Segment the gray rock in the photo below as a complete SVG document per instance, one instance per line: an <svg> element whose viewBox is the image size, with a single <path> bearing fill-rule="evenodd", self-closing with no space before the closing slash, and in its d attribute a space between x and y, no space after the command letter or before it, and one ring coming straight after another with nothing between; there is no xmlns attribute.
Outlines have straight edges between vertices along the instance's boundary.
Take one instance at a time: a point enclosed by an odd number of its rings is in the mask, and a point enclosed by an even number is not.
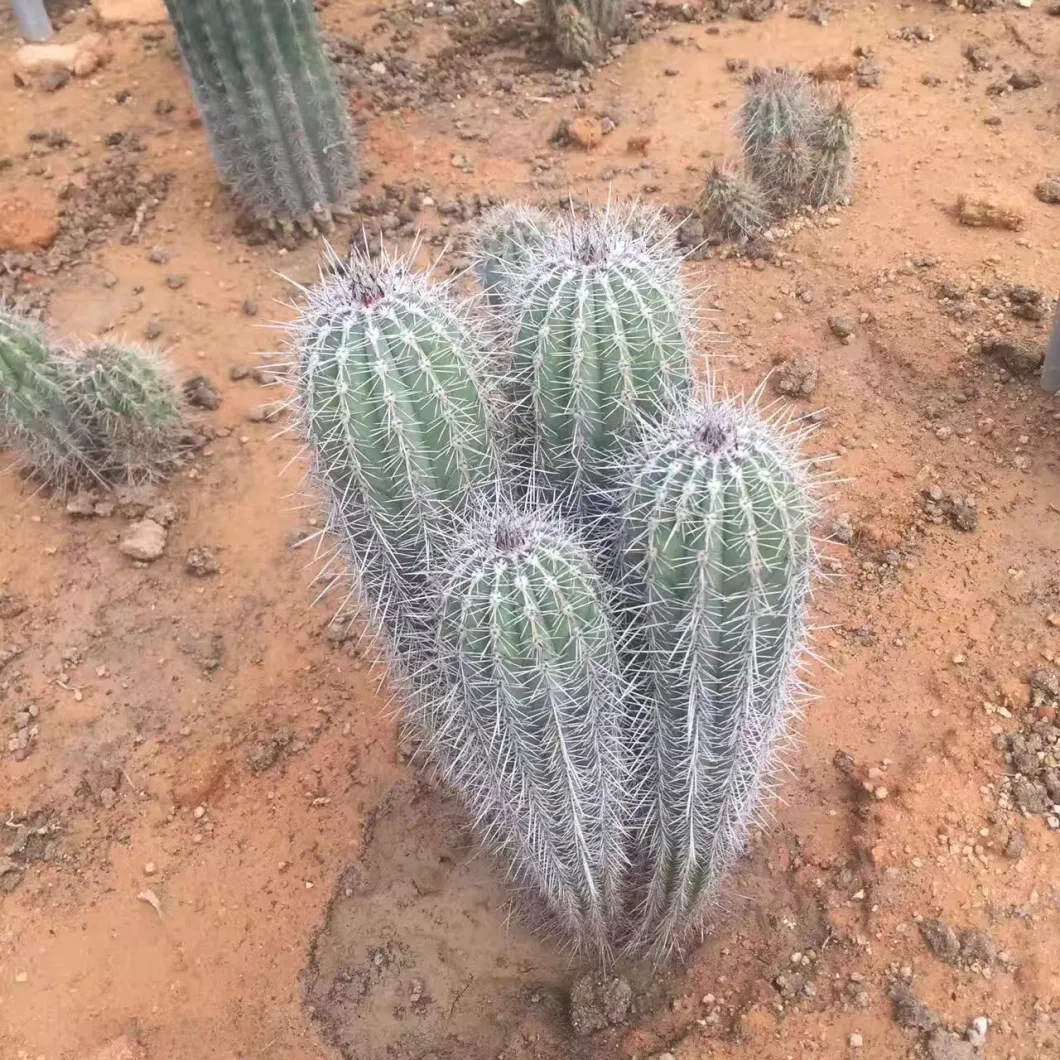
<svg viewBox="0 0 1060 1060"><path fill-rule="evenodd" d="M1010 339L997 339L988 341L983 344L983 352L1016 377L1023 378L1036 374L1040 369L1044 361L1044 350L1034 348Z"/></svg>
<svg viewBox="0 0 1060 1060"><path fill-rule="evenodd" d="M841 314L837 314L829 317L829 326L832 332L837 338L844 339L854 334L856 327L856 323L853 317Z"/></svg>
<svg viewBox="0 0 1060 1060"><path fill-rule="evenodd" d="M1016 803L1022 811L1031 814L1042 814L1048 812L1051 805L1043 785L1025 777L1020 777L1013 783L1013 792Z"/></svg>
<svg viewBox="0 0 1060 1060"><path fill-rule="evenodd" d="M166 531L162 526L150 519L145 518L130 525L118 546L120 552L132 559L142 562L153 562L163 554L166 543Z"/></svg>
<svg viewBox="0 0 1060 1060"><path fill-rule="evenodd" d="M1030 683L1033 689L1040 691L1053 698L1060 698L1060 670L1050 667L1043 667L1033 671L1030 677Z"/></svg>
<svg viewBox="0 0 1060 1060"><path fill-rule="evenodd" d="M949 1032L938 1027L932 1034L927 1043L927 1051L932 1060L975 1060L975 1047L969 1042L961 1039Z"/></svg>
<svg viewBox="0 0 1060 1060"><path fill-rule="evenodd" d="M920 925L920 932L926 943L936 956L947 963L955 963L960 952L960 944L955 934L943 920L936 918L922 921Z"/></svg>
<svg viewBox="0 0 1060 1060"><path fill-rule="evenodd" d="M930 1007L914 995L907 988L899 986L894 989L890 995L893 1006L893 1013L896 1021L901 1027L914 1028L925 1031L935 1030L939 1022L938 1018Z"/></svg>
<svg viewBox="0 0 1060 1060"><path fill-rule="evenodd" d="M570 1016L572 1027L577 1035L585 1036L622 1022L628 1014L632 1000L632 989L626 980L619 978L599 978L589 974L578 979L571 990L570 1005Z"/></svg>
<svg viewBox="0 0 1060 1060"><path fill-rule="evenodd" d="M810 397L815 393L818 383L818 367L813 361L801 355L797 355L780 365L773 378L773 387L778 394L791 397Z"/></svg>
<svg viewBox="0 0 1060 1060"><path fill-rule="evenodd" d="M186 557L185 568L188 573L197 577L205 577L217 573L220 569L219 561L216 555L211 549L204 547L192 547L188 552Z"/></svg>
<svg viewBox="0 0 1060 1060"><path fill-rule="evenodd" d="M960 957L963 961L970 964L975 963L985 967L991 966L996 959L998 950L997 943L987 934L977 930L970 929L962 932L961 939Z"/></svg>
<svg viewBox="0 0 1060 1060"><path fill-rule="evenodd" d="M1049 177L1039 182L1034 189L1036 197L1042 202L1048 204L1060 204L1060 178L1054 177Z"/></svg>

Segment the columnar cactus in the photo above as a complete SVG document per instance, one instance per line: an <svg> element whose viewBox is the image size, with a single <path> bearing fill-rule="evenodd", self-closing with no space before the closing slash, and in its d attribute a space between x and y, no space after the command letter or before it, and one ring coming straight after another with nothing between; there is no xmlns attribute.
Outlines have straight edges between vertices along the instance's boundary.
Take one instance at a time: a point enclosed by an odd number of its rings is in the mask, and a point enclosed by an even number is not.
<svg viewBox="0 0 1060 1060"><path fill-rule="evenodd" d="M690 371L688 343L689 313L680 282L678 258L651 235L637 236L615 212L596 212L587 219L568 219L558 225L549 240L531 254L513 287L507 312L513 327L509 391L515 403L515 428L526 448L531 449L534 481L553 490L564 507L587 515L605 503L626 444L636 437L642 423L661 419L688 388Z"/></svg>
<svg viewBox="0 0 1060 1060"><path fill-rule="evenodd" d="M493 208L482 219L476 231L473 250L475 274L486 295L489 306L497 310L503 305L513 276L523 266L533 250L541 246L547 239L549 220L543 212L527 205L515 203L508 203Z"/></svg>
<svg viewBox="0 0 1060 1060"><path fill-rule="evenodd" d="M620 743L625 692L603 586L584 549L550 518L502 506L473 520L448 560L448 575L441 589L436 655L443 673L441 692L425 704L431 719L425 724L449 780L464 796L489 845L511 857L518 880L544 899L548 911L565 934L589 950L606 954L621 918L627 866L624 844L624 773Z"/></svg>
<svg viewBox="0 0 1060 1060"><path fill-rule="evenodd" d="M805 468L788 439L744 406L731 402L693 407L648 436L633 463L621 524L629 598L640 649L634 666L648 705L648 737L641 745L636 769L643 810L639 872L645 884L633 946L662 954L681 941L743 845L766 786L777 743L801 692L798 666L806 631L808 594L815 559L810 530L814 516Z"/></svg>
<svg viewBox="0 0 1060 1060"><path fill-rule="evenodd" d="M822 112L818 119L810 141L812 160L807 196L814 206L822 206L839 200L849 191L853 170L853 151L856 140L856 129L853 114L849 106L843 100L836 100Z"/></svg>
<svg viewBox="0 0 1060 1060"><path fill-rule="evenodd" d="M400 653L415 650L431 611L428 589L431 572L476 491L491 486L499 465L489 426L491 410L481 348L444 289L430 284L405 261L354 253L348 261L332 260L332 275L309 293L307 307L294 328L293 378L303 430L313 453L317 472L331 500L332 524L349 555L364 603Z"/></svg>
<svg viewBox="0 0 1060 1060"><path fill-rule="evenodd" d="M624 14L625 0L539 0L542 16L560 54L567 62L575 64L599 62L604 56L608 41L618 28Z"/></svg>
<svg viewBox="0 0 1060 1060"><path fill-rule="evenodd" d="M93 448L92 459L100 477L109 481L139 483L163 478L175 465L185 432L181 401L164 365L149 351L126 345L99 343L89 346L70 362L72 377L68 398L75 418L90 434Z"/></svg>
<svg viewBox="0 0 1060 1060"><path fill-rule="evenodd" d="M221 177L238 198L265 220L277 223L286 234L293 234L295 224L306 232L329 227L333 212L342 211L356 185L348 120L314 24L312 0L165 0Z"/></svg>
<svg viewBox="0 0 1060 1060"><path fill-rule="evenodd" d="M4 311L0 313L0 440L24 453L29 464L42 479L60 488L100 478L93 456L95 446L89 431L74 415L70 400L73 372L69 356L54 354L39 327L15 313Z"/></svg>
<svg viewBox="0 0 1060 1060"><path fill-rule="evenodd" d="M699 202L699 210L704 220L708 233L725 239L746 241L771 222L772 216L767 198L753 177L734 168L714 166L708 177Z"/></svg>

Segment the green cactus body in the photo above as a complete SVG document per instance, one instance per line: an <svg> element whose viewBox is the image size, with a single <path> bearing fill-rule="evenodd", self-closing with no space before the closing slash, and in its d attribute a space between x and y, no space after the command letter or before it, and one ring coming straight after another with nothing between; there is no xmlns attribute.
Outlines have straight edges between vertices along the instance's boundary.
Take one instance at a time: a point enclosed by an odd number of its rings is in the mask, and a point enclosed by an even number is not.
<svg viewBox="0 0 1060 1060"><path fill-rule="evenodd" d="M543 19L563 60L573 64L599 62L603 57L609 40L621 23L625 6L624 0L539 0Z"/></svg>
<svg viewBox="0 0 1060 1060"><path fill-rule="evenodd" d="M332 212L342 208L354 190L356 181L347 117L314 23L311 0L165 0L222 179L242 201L262 217L285 225L296 221L305 231L328 227Z"/></svg>
<svg viewBox="0 0 1060 1060"><path fill-rule="evenodd" d="M699 202L699 210L707 227L708 233L725 239L745 241L769 224L772 218L768 200L753 178L734 169L715 166L709 175Z"/></svg>
<svg viewBox="0 0 1060 1060"><path fill-rule="evenodd" d="M770 70L756 70L747 83L745 100L740 112L739 125L749 171L767 191L778 206L791 207L799 202L810 173L809 143L817 124L820 111L820 100L807 76L789 68Z"/></svg>
<svg viewBox="0 0 1060 1060"><path fill-rule="evenodd" d="M643 898L634 946L662 953L679 943L741 849L760 802L778 739L801 691L798 669L814 555L811 539L813 509L803 467L788 439L735 402L694 408L647 439L634 465L621 524L635 636L639 639L638 673L647 704L635 773L641 781Z"/></svg>
<svg viewBox="0 0 1060 1060"><path fill-rule="evenodd" d="M849 192L853 174L853 152L857 136L853 113L847 104L841 100L835 100L820 116L810 143L812 153L811 170L807 196L812 205L821 206L834 202L842 198Z"/></svg>
<svg viewBox="0 0 1060 1060"><path fill-rule="evenodd" d="M101 477L107 480L137 483L163 478L173 468L181 446L184 429L181 401L164 368L150 352L130 346L99 344L89 347L71 363L73 379L70 391L70 402L75 416L92 438L93 462Z"/></svg>
<svg viewBox="0 0 1060 1060"><path fill-rule="evenodd" d="M33 469L46 481L61 488L99 478L93 459L94 448L90 434L74 415L70 400L73 375L69 357L55 355L35 325L13 313L1 312L0 317L0 439L23 452Z"/></svg>
<svg viewBox="0 0 1060 1060"><path fill-rule="evenodd" d="M513 277L526 262L534 249L538 248L546 241L549 224L548 217L541 211L526 205L509 203L496 207L484 216L477 229L473 249L475 274L486 295L488 305L493 309L500 309L504 303Z"/></svg>
<svg viewBox="0 0 1060 1060"><path fill-rule="evenodd" d="M666 255L657 240L634 235L612 216L604 213L562 223L547 244L532 254L511 297L510 315L514 323L509 389L515 405L514 429L532 455L534 479L553 491L567 510L595 508L615 486L624 446L637 436L643 422L655 421L665 415L688 388L690 371L687 332L688 317L676 254Z"/></svg>
<svg viewBox="0 0 1060 1060"><path fill-rule="evenodd" d="M332 261L333 275L309 293L307 308L293 331L296 359L293 372L304 432L331 500L333 526L350 556L364 601L399 653L412 650L424 630L430 608L427 591L430 575L473 495L493 482L498 463L488 424L491 412L480 347L443 289L430 285L404 262L353 255L348 262Z"/></svg>
<svg viewBox="0 0 1060 1060"><path fill-rule="evenodd" d="M503 509L477 518L454 549L441 597L436 655L444 666L444 694L429 703L436 749L448 779L463 794L489 845L512 859L518 880L544 899L549 915L566 935L588 950L606 954L621 918L627 865L625 860L620 745L624 691L613 631L605 605L603 586L586 553L559 525L537 515Z"/></svg>

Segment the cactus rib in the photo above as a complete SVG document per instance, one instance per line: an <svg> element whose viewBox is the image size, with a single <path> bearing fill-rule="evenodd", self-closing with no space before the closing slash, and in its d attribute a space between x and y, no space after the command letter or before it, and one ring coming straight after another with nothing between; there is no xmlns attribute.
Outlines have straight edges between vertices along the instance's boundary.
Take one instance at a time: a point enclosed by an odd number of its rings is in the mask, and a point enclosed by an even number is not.
<svg viewBox="0 0 1060 1060"><path fill-rule="evenodd" d="M536 480L552 489L566 507L592 508L605 491L612 489L623 446L636 437L642 422L661 419L689 385L688 315L675 254L666 255L655 235L635 236L614 212L596 211L586 219L569 219L558 225L548 242L531 254L518 281L513 284L509 315L513 323L513 352L508 384L516 409L513 419L531 455Z"/></svg>

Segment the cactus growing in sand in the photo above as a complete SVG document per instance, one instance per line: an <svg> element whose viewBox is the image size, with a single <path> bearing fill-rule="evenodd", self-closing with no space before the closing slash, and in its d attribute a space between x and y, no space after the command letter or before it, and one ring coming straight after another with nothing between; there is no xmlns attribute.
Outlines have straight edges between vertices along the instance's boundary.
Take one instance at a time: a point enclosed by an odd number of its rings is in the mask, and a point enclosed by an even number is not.
<svg viewBox="0 0 1060 1060"><path fill-rule="evenodd" d="M144 351L107 344L89 346L81 355L48 343L39 328L15 314L0 313L0 434L8 444L23 451L31 467L43 480L60 488L107 483L136 483L162 477L174 467L184 435L180 401L163 367Z"/></svg>
<svg viewBox="0 0 1060 1060"><path fill-rule="evenodd" d="M431 610L428 588L430 574L477 489L489 487L498 470L497 454L490 430L490 389L479 344L443 288L431 285L404 260L353 253L348 261L331 260L332 274L309 293L307 308L295 325L293 376L302 428L312 450L317 472L331 500L331 519L369 609L399 654L414 650Z"/></svg>
<svg viewBox="0 0 1060 1060"><path fill-rule="evenodd" d="M633 945L661 955L681 941L741 849L764 793L775 748L801 691L798 664L805 636L808 594L815 561L810 529L815 515L805 467L785 435L736 402L725 402L688 408L647 437L633 463L620 525L633 629L640 643L635 669L646 699L644 737L637 749L642 838L636 870L644 888Z"/></svg>
<svg viewBox="0 0 1060 1060"><path fill-rule="evenodd" d="M595 211L586 219L569 218L558 224L548 241L529 256L505 309L512 321L512 356L507 385L515 406L513 417L517 439L530 454L534 480L553 491L564 507L587 515L606 502L606 492L613 488L623 445L635 437L643 421L659 420L687 390L691 372L688 346L689 312L681 285L677 254L665 251L653 228L644 236L635 234L616 211Z"/></svg>
<svg viewBox="0 0 1060 1060"><path fill-rule="evenodd" d="M770 223L772 217L768 201L753 177L733 168L714 165L708 177L699 201L699 210L710 233L726 239L745 241Z"/></svg>
<svg viewBox="0 0 1060 1060"><path fill-rule="evenodd" d="M513 276L526 261L533 249L543 244L547 237L549 220L543 212L527 205L508 203L493 208L483 217L477 228L473 248L475 274L486 295L489 306L495 309L502 307Z"/></svg>
<svg viewBox="0 0 1060 1060"><path fill-rule="evenodd" d="M516 878L543 899L548 913L567 936L590 951L606 954L621 922L627 866L624 845L624 789L620 739L624 689L614 635L605 603L605 589L585 550L548 516L501 505L473 520L451 554L440 596L437 648L444 692L427 703L433 717L423 728L436 734L433 742L448 780L462 793L488 844L511 858Z"/></svg>
<svg viewBox="0 0 1060 1060"><path fill-rule="evenodd" d="M625 0L539 0L542 17L563 59L572 64L599 62L603 57L609 40L619 26L624 13Z"/></svg>
<svg viewBox="0 0 1060 1060"><path fill-rule="evenodd" d="M810 142L812 152L811 169L807 192L808 199L814 206L822 206L840 199L848 192L852 178L853 164L853 150L856 139L856 129L852 112L849 106L841 100L836 100L819 114Z"/></svg>
<svg viewBox="0 0 1060 1060"><path fill-rule="evenodd" d="M185 431L180 398L164 366L152 352L132 346L97 342L85 348L81 354L69 362L72 377L68 397L73 416L84 427L92 441L91 459L99 477L107 481L138 483L160 479L173 469Z"/></svg>
<svg viewBox="0 0 1060 1060"><path fill-rule="evenodd" d="M5 444L21 451L34 471L45 481L62 488L99 478L93 457L94 447L89 431L73 414L70 397L73 374L70 358L65 354L56 355L38 326L13 312L3 311L0 315L0 436Z"/></svg>
<svg viewBox="0 0 1060 1060"><path fill-rule="evenodd" d="M739 117L739 128L749 172L779 205L791 205L799 200L809 175L811 162L810 140L817 126L821 102L809 78L795 70L785 67L771 70L757 69L748 80L744 100Z"/></svg>
<svg viewBox="0 0 1060 1060"><path fill-rule="evenodd" d="M357 183L346 113L315 26L312 0L165 0L221 177L241 202L288 238L300 229L311 234L317 228L328 229L333 213L342 212Z"/></svg>

